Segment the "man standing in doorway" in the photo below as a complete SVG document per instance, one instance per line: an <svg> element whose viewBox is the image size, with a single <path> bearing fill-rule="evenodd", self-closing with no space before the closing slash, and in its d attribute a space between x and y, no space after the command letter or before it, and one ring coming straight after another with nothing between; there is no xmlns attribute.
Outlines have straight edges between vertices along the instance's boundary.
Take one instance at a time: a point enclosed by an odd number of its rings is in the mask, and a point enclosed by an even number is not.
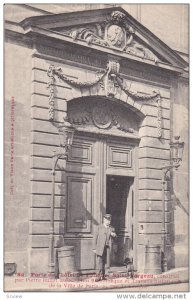
<svg viewBox="0 0 193 300"><path fill-rule="evenodd" d="M97 229L95 234L94 241L93 249L96 253L97 257L98 275L95 281L105 280L105 266L107 258L107 253L108 249L110 246L110 242L111 238L116 238L117 236L115 232L115 230L111 225L110 226L112 217L110 214L106 214L103 219L103 224L100 224Z"/></svg>

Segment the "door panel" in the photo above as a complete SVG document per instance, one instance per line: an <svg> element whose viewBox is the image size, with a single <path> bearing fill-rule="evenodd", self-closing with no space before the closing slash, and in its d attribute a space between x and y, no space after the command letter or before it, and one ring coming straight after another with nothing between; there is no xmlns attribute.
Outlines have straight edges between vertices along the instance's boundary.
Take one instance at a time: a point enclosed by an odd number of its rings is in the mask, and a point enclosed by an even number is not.
<svg viewBox="0 0 193 300"><path fill-rule="evenodd" d="M127 147L127 148L116 145L107 145L108 149L108 167L117 167L132 168L132 156L131 158L132 153L132 149Z"/></svg>
<svg viewBox="0 0 193 300"><path fill-rule="evenodd" d="M68 161L70 162L74 162L84 164L92 164L93 162L93 142L87 142L87 143L82 140L76 140L73 144L71 148L71 150L68 157Z"/></svg>
<svg viewBox="0 0 193 300"><path fill-rule="evenodd" d="M91 233L91 229L92 203L92 181L93 183L92 177L86 177L83 175L76 176L76 174L73 176L68 176L68 180L67 207L67 233L73 233L71 232L81 233L79 232L86 233Z"/></svg>
<svg viewBox="0 0 193 300"><path fill-rule="evenodd" d="M78 133L75 137L73 143L68 159L67 168L67 192L66 215L65 244L75 246L76 265L78 269L83 271L95 269L95 255L92 250L93 244L93 238L96 227L102 220L102 216L106 213L111 213L113 216L113 224L118 232L118 238L112 249L111 262L114 263L122 264L124 259L127 255L132 247L132 238L133 240L132 227L133 222L132 215L132 198L131 187L133 183L134 168L133 159L133 152L134 146L129 143L97 135L97 138ZM107 179L113 176L119 178L120 188L116 191Z"/></svg>

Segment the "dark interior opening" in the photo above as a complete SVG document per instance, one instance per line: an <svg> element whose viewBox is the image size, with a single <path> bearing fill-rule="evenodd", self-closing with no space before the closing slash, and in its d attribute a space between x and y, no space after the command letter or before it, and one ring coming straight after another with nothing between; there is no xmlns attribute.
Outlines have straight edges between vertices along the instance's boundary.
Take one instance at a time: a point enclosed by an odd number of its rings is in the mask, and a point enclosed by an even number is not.
<svg viewBox="0 0 193 300"><path fill-rule="evenodd" d="M127 207L129 205L128 201L129 197L130 187L133 182L133 178L124 176L116 176L112 175L107 177L106 202L106 213L112 214L112 220L111 225L114 227L118 237L113 243L111 257L111 265L123 265L123 262L127 255L127 253L131 247L131 237L127 239L128 235L128 224L126 224L126 213L129 213L129 215L132 215L132 211L128 212ZM131 211L134 204L130 205Z"/></svg>

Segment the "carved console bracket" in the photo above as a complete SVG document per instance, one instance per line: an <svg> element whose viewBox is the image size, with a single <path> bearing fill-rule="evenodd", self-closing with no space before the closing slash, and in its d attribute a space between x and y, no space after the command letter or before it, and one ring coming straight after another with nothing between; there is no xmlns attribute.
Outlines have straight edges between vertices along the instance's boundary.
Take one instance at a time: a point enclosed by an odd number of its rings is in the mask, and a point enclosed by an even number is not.
<svg viewBox="0 0 193 300"><path fill-rule="evenodd" d="M124 92L135 101L153 101L157 102L157 107L158 111L157 116L157 122L158 138L161 138L162 134L162 117L161 100L160 91L155 91L150 95L145 94L131 91L127 86L122 79L119 74L120 66L119 62L113 59L108 62L106 70L96 73L96 79L92 81L88 81L84 82L82 81L69 79L68 76L63 73L61 68L50 65L49 70L48 68L47 74L50 79L48 83L48 87L50 91L49 98L49 120L54 122L54 93L55 77L56 75L59 79L76 88L89 88L97 84L100 84L101 88L105 89L105 95L108 97L115 97L117 93L118 89Z"/></svg>

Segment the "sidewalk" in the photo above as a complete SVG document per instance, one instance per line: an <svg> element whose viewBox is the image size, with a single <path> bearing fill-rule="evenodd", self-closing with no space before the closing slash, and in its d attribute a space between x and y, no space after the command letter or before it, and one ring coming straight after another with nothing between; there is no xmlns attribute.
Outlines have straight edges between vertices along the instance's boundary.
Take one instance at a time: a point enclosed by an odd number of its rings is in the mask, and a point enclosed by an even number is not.
<svg viewBox="0 0 193 300"><path fill-rule="evenodd" d="M180 268L178 269L174 269L164 273L155 275L147 274L135 274L135 279L128 279L125 273L115 273L107 275L107 280L96 282L95 281L96 276L92 275L83 275L78 278L74 278L69 276L62 277L58 279L51 278L19 277L14 276L12 277L5 277L4 282L5 291L13 292L20 291L46 291L44 292L53 291L85 291L110 290L123 288L142 287L146 286L150 288L146 289L151 292L151 286L175 284L189 282L189 273L187 268Z"/></svg>

